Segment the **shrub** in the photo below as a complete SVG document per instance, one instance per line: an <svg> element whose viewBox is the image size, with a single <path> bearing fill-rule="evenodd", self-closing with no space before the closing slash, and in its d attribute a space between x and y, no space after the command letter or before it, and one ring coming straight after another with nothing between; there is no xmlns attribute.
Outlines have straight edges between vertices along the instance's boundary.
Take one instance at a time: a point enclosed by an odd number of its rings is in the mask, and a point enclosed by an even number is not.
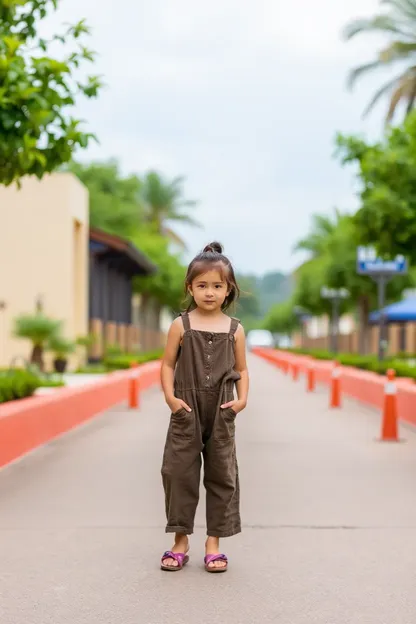
<svg viewBox="0 0 416 624"><path fill-rule="evenodd" d="M138 365L142 364L162 358L163 350L157 350L139 354L127 354L111 356L104 358L103 363L105 365L106 369L112 371L117 370L126 369L130 368L131 364L135 361Z"/></svg>
<svg viewBox="0 0 416 624"><path fill-rule="evenodd" d="M32 315L22 315L16 318L14 332L15 336L25 339L30 340L32 344L31 362L37 364L42 371L44 367L43 353L46 342L59 331L61 325L61 321L56 321L47 317L40 313Z"/></svg>
<svg viewBox="0 0 416 624"><path fill-rule="evenodd" d="M118 356L123 356L123 350L117 345L107 345L105 348L105 358L108 358Z"/></svg>
<svg viewBox="0 0 416 624"><path fill-rule="evenodd" d="M60 359L66 359L66 356L73 352L76 346L75 343L65 338L59 334L57 334L50 337L47 344L47 349L54 353L55 358Z"/></svg>
<svg viewBox="0 0 416 624"><path fill-rule="evenodd" d="M88 349L89 348L95 345L95 344L97 340L97 336L93 334L89 334L85 336L79 336L76 340L76 344L80 346L82 346Z"/></svg>
<svg viewBox="0 0 416 624"><path fill-rule="evenodd" d="M53 388L64 387L65 385L66 384L62 381L54 380L40 380L40 382L39 387L46 388Z"/></svg>
<svg viewBox="0 0 416 624"><path fill-rule="evenodd" d="M309 355L319 360L336 360L341 364L345 366L349 366L383 375L385 375L389 369L394 369L397 377L408 377L416 380L416 367L406 363L403 360L395 358L386 360L380 362L376 356L372 355L363 355L348 353L333 354L327 351L299 349L287 349L292 353L304 355Z"/></svg>
<svg viewBox="0 0 416 624"><path fill-rule="evenodd" d="M0 373L0 403L2 403L27 397L32 396L35 390L42 385L40 378L30 372L22 370L14 370Z"/></svg>
<svg viewBox="0 0 416 624"><path fill-rule="evenodd" d="M100 363L95 363L97 364L87 364L86 366L80 367L76 370L76 374L103 374L108 372L108 370L104 364Z"/></svg>

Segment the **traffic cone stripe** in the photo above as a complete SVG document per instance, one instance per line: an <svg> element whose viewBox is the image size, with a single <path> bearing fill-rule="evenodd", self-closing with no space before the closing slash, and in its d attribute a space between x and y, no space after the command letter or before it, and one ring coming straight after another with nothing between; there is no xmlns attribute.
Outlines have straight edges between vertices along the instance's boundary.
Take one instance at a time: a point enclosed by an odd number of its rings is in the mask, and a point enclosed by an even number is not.
<svg viewBox="0 0 416 624"><path fill-rule="evenodd" d="M341 369L339 367L335 367L332 371L332 378L336 379L340 377L341 375Z"/></svg>
<svg viewBox="0 0 416 624"><path fill-rule="evenodd" d="M389 381L385 383L385 394L388 395L393 395L397 394L397 387L395 382Z"/></svg>

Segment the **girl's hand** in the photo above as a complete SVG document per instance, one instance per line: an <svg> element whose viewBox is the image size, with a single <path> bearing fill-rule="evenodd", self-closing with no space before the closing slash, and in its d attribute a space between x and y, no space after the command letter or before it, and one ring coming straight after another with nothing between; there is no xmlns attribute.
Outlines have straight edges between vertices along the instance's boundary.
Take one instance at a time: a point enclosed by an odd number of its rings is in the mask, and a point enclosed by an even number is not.
<svg viewBox="0 0 416 624"><path fill-rule="evenodd" d="M168 401L167 402L170 409L172 413L177 413L180 409L184 408L186 411L191 412L192 410L186 402L182 400L175 397L173 397L172 400Z"/></svg>
<svg viewBox="0 0 416 624"><path fill-rule="evenodd" d="M221 409L232 408L235 413L237 414L243 410L246 406L246 401L240 400L233 400L221 405Z"/></svg>

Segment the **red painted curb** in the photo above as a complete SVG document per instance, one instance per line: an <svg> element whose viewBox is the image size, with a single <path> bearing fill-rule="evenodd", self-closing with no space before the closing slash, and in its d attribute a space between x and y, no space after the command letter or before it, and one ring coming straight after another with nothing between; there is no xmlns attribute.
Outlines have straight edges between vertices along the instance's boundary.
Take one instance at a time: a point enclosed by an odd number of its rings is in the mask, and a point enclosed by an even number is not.
<svg viewBox="0 0 416 624"><path fill-rule="evenodd" d="M382 410L384 405L384 385L387 377L371 372L357 369L351 367L341 366L340 384L342 393L366 404ZM318 360L308 356L296 355L292 353L273 349L256 348L252 351L261 358L273 363L279 362L296 363L301 373L306 375L310 364L314 367L316 383L330 384L331 374L335 362ZM400 420L416 425L416 384L404 378L397 378L397 394L398 416Z"/></svg>
<svg viewBox="0 0 416 624"><path fill-rule="evenodd" d="M81 387L57 389L52 395L33 397L6 403L0 406L0 468L56 437L91 419L112 406L127 400L131 370L111 373L93 383ZM135 369L140 378L140 389L144 390L159 382L160 374L160 362L150 362Z"/></svg>

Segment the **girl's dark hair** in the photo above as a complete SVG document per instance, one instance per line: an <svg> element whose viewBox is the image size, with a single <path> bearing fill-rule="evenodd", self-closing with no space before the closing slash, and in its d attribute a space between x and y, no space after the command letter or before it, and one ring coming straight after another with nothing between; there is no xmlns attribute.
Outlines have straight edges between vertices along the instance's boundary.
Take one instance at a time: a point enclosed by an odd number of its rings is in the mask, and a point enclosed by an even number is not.
<svg viewBox="0 0 416 624"><path fill-rule="evenodd" d="M233 267L229 259L223 253L223 246L219 243L215 241L206 246L189 264L185 280L185 293L188 294L188 289L196 277L210 270L215 269L219 271L222 277L226 281L230 291L222 306L222 310L227 310L233 303L237 301L240 294L240 290L237 283ZM188 307L188 311L196 308L195 303L193 299Z"/></svg>

